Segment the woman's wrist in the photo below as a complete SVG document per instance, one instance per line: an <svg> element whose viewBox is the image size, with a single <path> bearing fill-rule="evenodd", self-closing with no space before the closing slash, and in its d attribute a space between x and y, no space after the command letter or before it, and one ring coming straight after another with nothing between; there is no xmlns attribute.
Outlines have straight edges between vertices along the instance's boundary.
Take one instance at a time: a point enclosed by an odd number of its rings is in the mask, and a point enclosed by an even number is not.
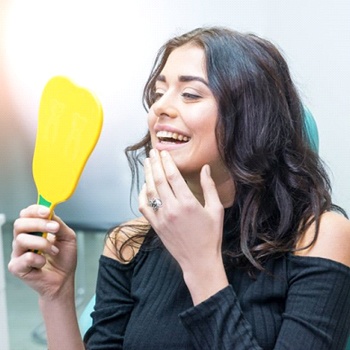
<svg viewBox="0 0 350 350"><path fill-rule="evenodd" d="M227 277L222 261L222 260L215 263L210 264L209 262L204 265L197 264L195 268L191 269L183 269L184 280L190 292L194 305L201 303L229 285Z"/></svg>
<svg viewBox="0 0 350 350"><path fill-rule="evenodd" d="M57 287L55 291L54 292L52 287L51 285L51 290L46 293L42 293L39 297L39 305L44 305L47 303L63 303L63 304L70 300L74 300L75 296L75 285L74 276L70 278L61 285Z"/></svg>
<svg viewBox="0 0 350 350"><path fill-rule="evenodd" d="M76 310L75 299L75 288L74 283L70 282L63 285L57 293L53 295L39 296L39 304L43 317L45 323L49 348L54 350L57 349L83 349L84 347L81 339Z"/></svg>

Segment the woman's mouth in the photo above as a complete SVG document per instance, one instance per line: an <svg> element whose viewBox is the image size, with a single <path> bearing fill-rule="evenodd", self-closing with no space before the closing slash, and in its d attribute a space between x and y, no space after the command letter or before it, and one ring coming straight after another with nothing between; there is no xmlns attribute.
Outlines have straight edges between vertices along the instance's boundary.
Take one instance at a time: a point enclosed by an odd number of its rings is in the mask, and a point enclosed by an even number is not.
<svg viewBox="0 0 350 350"><path fill-rule="evenodd" d="M188 142L190 139L191 138L175 132L165 131L159 131L156 133L157 139L158 137L159 142L164 143L180 144Z"/></svg>

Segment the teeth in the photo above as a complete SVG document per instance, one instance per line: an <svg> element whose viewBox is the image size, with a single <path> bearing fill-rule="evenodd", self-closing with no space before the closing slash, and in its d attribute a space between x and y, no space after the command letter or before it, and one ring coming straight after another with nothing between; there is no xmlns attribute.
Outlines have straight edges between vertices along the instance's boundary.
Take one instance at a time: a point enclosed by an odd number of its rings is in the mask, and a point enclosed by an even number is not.
<svg viewBox="0 0 350 350"><path fill-rule="evenodd" d="M184 135L167 131L160 131L155 135L159 138L168 138L176 140L185 142L189 141L190 138Z"/></svg>

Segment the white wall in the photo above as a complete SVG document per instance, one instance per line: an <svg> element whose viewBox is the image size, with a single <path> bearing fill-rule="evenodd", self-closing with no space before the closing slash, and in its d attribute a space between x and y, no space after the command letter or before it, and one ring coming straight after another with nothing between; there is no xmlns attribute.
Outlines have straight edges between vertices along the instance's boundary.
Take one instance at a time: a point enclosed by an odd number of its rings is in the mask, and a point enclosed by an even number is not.
<svg viewBox="0 0 350 350"><path fill-rule="evenodd" d="M105 122L101 138L83 174L76 192L70 200L57 208L57 212L69 222L104 228L132 216L128 203L130 176L122 149L143 135L146 125L145 115L141 103L141 92L157 49L168 37L201 25L225 25L239 30L254 32L272 40L284 52L305 102L311 109L317 121L320 135L320 152L332 171L335 200L350 211L350 167L347 162L350 150L347 134L350 130L350 104L348 96L350 79L350 2L346 0L210 0L157 0L125 2L108 1L40 0L0 0L3 11L0 27L0 99L0 212L4 212L9 220L14 219L20 209L36 200L36 193L31 176L31 158L33 150L38 104L43 86L50 77L57 74L68 75L79 84L87 86L99 96L104 108Z"/></svg>
<svg viewBox="0 0 350 350"><path fill-rule="evenodd" d="M266 35L276 41L283 49L286 54L295 78L305 102L311 109L317 121L320 137L320 154L328 166L333 184L334 194L334 201L341 205L350 213L350 144L349 140L350 122L350 1L346 0L324 1L311 0L283 1L272 0L267 2L265 13L266 22L263 30Z"/></svg>

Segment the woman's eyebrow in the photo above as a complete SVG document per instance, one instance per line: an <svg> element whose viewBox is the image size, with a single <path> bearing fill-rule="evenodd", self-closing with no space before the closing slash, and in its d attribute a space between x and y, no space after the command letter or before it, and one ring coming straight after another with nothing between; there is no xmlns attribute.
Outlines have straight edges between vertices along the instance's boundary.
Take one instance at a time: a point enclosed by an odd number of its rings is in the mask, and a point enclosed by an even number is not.
<svg viewBox="0 0 350 350"><path fill-rule="evenodd" d="M183 82L198 81L202 83L207 86L208 86L208 82L204 79L202 77L189 75L182 75L178 77L179 82ZM155 80L162 82L166 82L166 77L163 75L158 75L157 79Z"/></svg>
<svg viewBox="0 0 350 350"><path fill-rule="evenodd" d="M208 82L204 79L202 77L196 76L186 75L182 75L178 78L180 82L187 82L194 81L198 81L202 83L207 86L208 86Z"/></svg>

